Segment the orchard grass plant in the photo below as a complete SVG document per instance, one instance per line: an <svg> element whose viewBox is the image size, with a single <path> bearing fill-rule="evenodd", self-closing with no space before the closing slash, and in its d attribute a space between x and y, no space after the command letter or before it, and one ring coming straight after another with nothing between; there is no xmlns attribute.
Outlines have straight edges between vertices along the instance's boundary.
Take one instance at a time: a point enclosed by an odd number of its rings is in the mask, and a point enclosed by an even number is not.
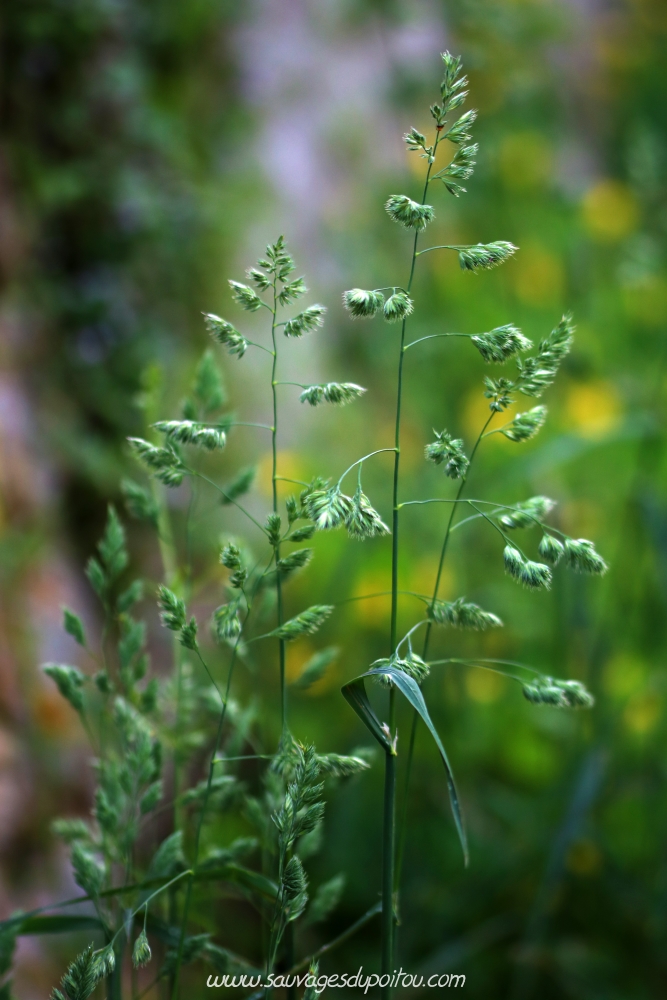
<svg viewBox="0 0 667 1000"><path fill-rule="evenodd" d="M265 318L264 335L250 340L241 322L206 313L203 320L214 344L202 357L180 416L159 420L152 400L144 436L128 439L138 472L121 483L127 515L152 527L164 574L160 582L131 579L124 517L109 505L105 530L85 570L103 621L101 642L92 643L77 612L65 608L63 627L82 649L80 665L48 663L43 669L80 718L91 743L96 786L90 816L58 819L53 830L68 847L79 895L33 912L17 914L0 925L1 997L11 997L10 971L15 940L21 935L78 931L91 942L71 963L51 995L54 1000L85 1000L99 989L112 1000L152 995L185 999L183 969L195 963L212 973L256 976L261 997L268 973L285 973L288 995L296 996L288 975L305 970L316 975L319 958L379 915L381 936L379 963L383 995L389 998L403 850L416 733L420 721L438 749L464 863L468 863L466 828L451 763L427 707L428 677L433 667L462 665L498 672L517 681L530 704L566 709L589 708L594 700L580 681L547 676L531 667L500 660L431 657L433 634L448 629L483 631L502 627L500 616L463 596L447 602L439 593L452 532L488 529L498 542L497 572L532 591L549 589L554 571L604 574L607 566L590 540L570 538L547 523L554 501L539 495L505 505L467 493L467 481L488 437L498 433L517 445L538 435L548 413L538 400L553 382L573 342L573 322L565 315L536 346L511 322L482 333L441 332L411 340L412 288L418 261L426 253L455 253L463 271L480 273L505 263L518 249L508 241L429 246L425 232L436 215L435 195L462 196L479 151L470 134L477 112L457 112L468 95L460 59L444 52L440 98L432 105L433 135L428 139L413 127L404 138L408 149L425 162L421 198L393 193L384 206L390 219L408 232L407 284L345 291L342 299L352 321L379 319L391 326L383 342L397 357L395 433L385 447L356 459L338 476L328 468L309 483L285 477L279 461L285 393L298 393L304 409L353 405L367 392L353 382L314 384L283 381L280 350L285 339L316 335L325 321L325 306L301 303L308 291L281 236L229 291L238 309ZM289 594L291 582L313 559L318 533L337 530L386 552L391 614L385 655L344 684L341 693L380 749L384 767L384 808L377 841L382 853L381 899L346 931L311 955L299 950L299 927L327 920L343 892L344 874L312 887L306 861L321 848L325 802L337 786L371 767L373 746L349 753L320 753L290 727L290 699L323 678L337 654L333 647L320 648L290 685L286 672L286 645L304 636L315 636L337 607L322 602L295 608ZM419 364L419 345L428 339L466 337L484 367L505 366L482 380L489 413L471 443L442 428L424 441L424 457L443 474L441 496L414 498L400 467L404 364ZM220 563L220 602L208 621L199 621L191 606L199 585L175 528L168 492L183 486L209 492L226 512L235 509L248 526L247 538L226 537L209 559ZM402 524L425 504L442 505L442 539L434 560L433 592L411 596L422 609L404 635L397 632ZM269 423L251 425L228 415L215 350L239 362L265 364ZM259 964L235 951L197 916L208 888L251 904L257 915ZM231 479L217 474L217 457L233 433L263 434L270 448L272 497L269 509L257 517L257 503L248 503L256 471L244 465ZM135 610L145 595L156 600L172 663L152 672L147 649L147 625ZM277 698L258 715L234 695L237 676L246 669L276 681ZM382 452L392 454L393 474L380 504L391 511L385 521L363 487L364 464ZM217 843L215 818L234 813L245 834ZM399 696L412 710L411 732L399 742L395 716ZM403 755L406 785L399 818L397 808L397 764ZM505 410L523 396L528 408L508 419Z"/></svg>

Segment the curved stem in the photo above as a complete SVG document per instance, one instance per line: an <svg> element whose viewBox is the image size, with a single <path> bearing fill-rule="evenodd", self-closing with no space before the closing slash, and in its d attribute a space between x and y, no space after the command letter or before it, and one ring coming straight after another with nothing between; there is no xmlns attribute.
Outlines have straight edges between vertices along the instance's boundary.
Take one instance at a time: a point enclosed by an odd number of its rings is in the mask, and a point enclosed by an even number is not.
<svg viewBox="0 0 667 1000"><path fill-rule="evenodd" d="M435 246L426 248L418 253L417 256L421 255L425 253L440 249L449 249L457 251L461 249L468 249L469 245L462 246L456 245L439 245Z"/></svg>
<svg viewBox="0 0 667 1000"><path fill-rule="evenodd" d="M231 427L236 426L252 427L266 429L273 432L273 426L262 423L239 421L234 421L228 425Z"/></svg>
<svg viewBox="0 0 667 1000"><path fill-rule="evenodd" d="M262 345L255 342L246 338L245 338L248 344L261 350L268 354L272 354L272 351ZM270 309L271 308L264 303L265 307Z"/></svg>
<svg viewBox="0 0 667 1000"><path fill-rule="evenodd" d="M392 591L384 591L370 594L362 595L341 600L342 601L332 602L335 606L339 606L344 604L378 597L391 595ZM402 595L412 596L430 603L430 598L425 595L406 590L401 590L397 592Z"/></svg>
<svg viewBox="0 0 667 1000"><path fill-rule="evenodd" d="M339 478L337 485L339 487L345 477L352 469L361 464L369 458L381 453L388 452L396 452L395 446L390 448L384 448L378 449L368 454L357 460L348 467Z"/></svg>
<svg viewBox="0 0 667 1000"><path fill-rule="evenodd" d="M195 476L204 480L212 486L223 496L243 513L266 535L266 530L247 510L212 480L202 473L186 467L188 475Z"/></svg>
<svg viewBox="0 0 667 1000"><path fill-rule="evenodd" d="M303 481L290 478L282 476L275 476L276 480L279 481L287 482L304 486L304 487L308 487L310 484Z"/></svg>
<svg viewBox="0 0 667 1000"><path fill-rule="evenodd" d="M489 664L494 664L505 665L519 668L527 671L539 677L545 677L543 672L520 662L491 658L475 658L471 659L461 658L448 658L439 660L430 661L429 666L441 665L450 663L455 664L471 666L475 666L486 669L493 669L485 665ZM523 679L512 674L507 673L503 671L497 671L506 676L524 683Z"/></svg>
<svg viewBox="0 0 667 1000"><path fill-rule="evenodd" d="M406 352L411 347L424 341L433 339L454 337L471 339L473 335L460 333L443 333L441 334L435 334L422 337L409 343L405 347Z"/></svg>
<svg viewBox="0 0 667 1000"><path fill-rule="evenodd" d="M405 635L398 643L396 647L396 654L399 650L404 643L410 639L411 635L415 632L421 627L427 624L427 620L421 620L408 631Z"/></svg>

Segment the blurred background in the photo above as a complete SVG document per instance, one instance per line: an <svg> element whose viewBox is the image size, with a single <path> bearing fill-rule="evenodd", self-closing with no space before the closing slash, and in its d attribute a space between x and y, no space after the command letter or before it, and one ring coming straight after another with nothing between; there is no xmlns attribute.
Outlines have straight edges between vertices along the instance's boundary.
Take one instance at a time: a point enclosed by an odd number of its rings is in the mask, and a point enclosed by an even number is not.
<svg viewBox="0 0 667 1000"><path fill-rule="evenodd" d="M360 454L392 443L397 330L379 323L351 323L339 304L342 289L406 282L411 238L389 221L381 206L391 192L419 193L423 161L405 151L401 136L411 124L426 133L446 47L464 57L480 146L477 170L461 200L434 189L433 243L510 240L522 248L513 261L489 274L463 274L453 254L430 254L418 263L412 333L478 332L513 321L537 342L570 309L578 326L575 349L546 401L551 419L536 440L520 447L494 436L481 452L470 485L475 495L508 503L542 492L559 501L554 522L570 534L592 538L612 567L603 581L558 573L551 593L526 594L504 576L496 539L474 523L454 537L441 595L466 595L501 615L507 627L488 636L441 633L434 648L442 656L481 655L523 660L551 673L585 680L598 698L594 712L572 716L528 705L517 687L492 674L436 667L424 690L458 778L471 836L472 865L464 872L437 755L420 732L409 813L398 957L405 970L465 972L469 997L635 1000L663 996L667 965L667 758L666 754L667 532L664 435L667 191L667 7L659 0L190 0L21 0L3 11L0 187L0 916L49 902L75 890L65 854L48 831L53 816L87 810L91 785L85 736L38 664L77 655L61 628L61 604L77 608L94 629L96 608L81 570L102 528L109 498L122 509L119 479L135 472L124 441L143 427L142 397L162 368L163 417L175 416L207 341L200 312L213 310L241 324L226 287L283 231L316 299L330 308L325 328L305 341L286 344L284 375L304 382L349 379L369 388L366 398L343 411L305 411L288 391L280 460L287 476L336 475ZM442 473L422 461L432 426L474 440L484 418L483 363L467 342L433 340L407 354L403 499L445 494ZM293 730L323 750L344 752L366 739L338 688L386 650L388 602L382 598L343 605L321 637L343 651L328 679L293 704ZM381 780L381 762L338 791L328 806L327 849L311 864L316 880L346 871L346 894L326 933L340 932L378 899ZM386 540L357 544L336 533L316 539L317 559L291 592L292 608L387 590L390 549ZM422 592L431 590L446 514L434 505L405 511L401 587ZM22 1000L44 997L74 952L72 941L29 938L19 943L16 994ZM268 368L250 355L223 361L230 404L252 421L268 417ZM253 509L268 510L267 444L247 428L220 460L220 481L255 459L261 464ZM203 493L193 557L200 567L215 564L219 536L242 527ZM323 965L323 972L375 967L379 928L371 924ZM389 455L368 464L365 489L387 520L390 506ZM130 534L136 566L150 579L155 567L154 540L134 524ZM312 650L303 643L290 651L294 675ZM408 625L417 611L407 598L400 619ZM301 944L304 954L326 939L314 936ZM182 490L172 496L176 511L189 501ZM408 714L398 720L405 746Z"/></svg>

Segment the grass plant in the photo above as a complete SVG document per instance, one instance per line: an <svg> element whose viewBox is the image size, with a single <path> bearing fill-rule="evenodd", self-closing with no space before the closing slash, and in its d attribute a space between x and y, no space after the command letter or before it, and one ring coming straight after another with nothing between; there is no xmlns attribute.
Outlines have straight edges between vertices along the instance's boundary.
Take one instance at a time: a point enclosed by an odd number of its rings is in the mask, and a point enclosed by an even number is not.
<svg viewBox="0 0 667 1000"><path fill-rule="evenodd" d="M305 415L313 407L346 405L362 398L367 389L352 382L296 383L282 379L281 343L317 333L327 312L323 305L294 306L308 291L281 236L248 271L246 282L230 281L231 295L239 309L265 318L264 339L254 341L228 320L208 312L203 319L213 342L238 361L247 355L266 362L270 424L243 423L228 412L214 351L204 353L179 417L154 420L157 396L145 402L146 436L130 438L129 447L146 475L122 483L128 515L153 526L164 577L150 584L131 578L125 526L113 505L86 574L100 606L103 629L96 644L75 612L65 608L63 626L82 649L82 666L51 663L43 668L80 718L92 742L96 783L92 815L58 820L54 831L70 848L72 869L82 895L0 923L2 974L7 974L18 935L80 931L93 937L52 993L53 1000L87 1000L103 980L110 998L137 1000L159 986L173 1000L184 998L183 969L198 961L217 973L264 975L308 968L380 913L382 994L390 997L398 901L415 741L420 719L439 751L457 832L467 864L467 836L453 770L423 694L432 667L465 665L501 673L518 681L530 703L566 709L591 707L593 699L582 684L500 659L430 658L434 629L500 629L501 618L463 595L449 602L439 596L450 539L455 529L490 529L498 540L498 571L531 590L548 589L556 566L599 576L607 567L590 540L570 538L546 523L554 502L539 495L508 505L467 494L468 477L486 439L496 433L517 444L538 435L548 413L541 403L502 422L516 396L538 399L552 383L572 344L573 325L566 315L534 350L531 341L511 322L485 332L409 336L417 261L428 252L454 252L464 272L483 272L508 260L518 249L509 242L421 246L436 211L427 201L434 186L457 198L464 194L478 151L470 133L477 112L454 114L468 96L460 59L444 52L440 96L431 108L433 140L413 128L405 136L406 145L425 162L421 200L391 194L384 207L391 220L412 234L406 286L346 290L342 301L353 320L379 318L395 327L397 361L394 442L352 461L340 477L297 482L284 475L279 460L283 424L282 395L299 389ZM286 651L289 642L316 634L336 608L330 604L292 607L289 582L312 561L317 533L341 528L356 540L386 547L391 611L385 656L343 686L342 693L384 754L381 900L314 955L298 953L298 926L326 920L341 898L344 872L311 891L307 860L321 845L326 794L371 766L369 750L322 754L291 731ZM425 340L466 337L486 365L514 364L512 374L483 379L489 413L470 445L442 428L425 447L425 457L453 481L453 495L413 498L401 465L404 370ZM248 525L247 540L227 537L216 552L221 599L205 629L195 610L209 581L193 576L187 540L179 539L168 492L207 490L225 510L236 509ZM432 593L418 596L424 613L402 636L398 631L402 520L427 504L443 504L443 532ZM198 919L200 893L214 885L250 903L256 912L260 960L235 953ZM244 465L233 480L220 483L216 460L230 436L249 426L269 439L271 460L271 507L262 516L248 499L255 471ZM364 464L382 452L393 454L388 525L363 489ZM235 677L242 668L277 677L277 702L263 701L260 716L235 698ZM137 613L146 592L157 599L161 622L174 641L159 644L160 659L172 657L171 668L150 669L147 622ZM291 687L305 690L325 674L336 653L328 646L315 654ZM215 817L222 812L234 812L248 832L223 845L215 842ZM397 694L412 708L412 725L404 756L397 732ZM405 758L403 799L397 820L398 751ZM534 552L515 538L533 528L542 536ZM385 707L365 687L370 680L386 690ZM279 483L294 488L284 499ZM357 479L346 493L346 477Z"/></svg>

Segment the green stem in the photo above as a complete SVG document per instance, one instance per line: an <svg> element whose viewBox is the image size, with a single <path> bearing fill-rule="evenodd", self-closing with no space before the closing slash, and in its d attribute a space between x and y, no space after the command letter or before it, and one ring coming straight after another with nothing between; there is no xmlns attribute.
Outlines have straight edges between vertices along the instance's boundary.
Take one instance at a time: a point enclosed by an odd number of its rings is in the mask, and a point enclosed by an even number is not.
<svg viewBox="0 0 667 1000"><path fill-rule="evenodd" d="M397 448L394 447L390 448L384 448L378 449L368 454L357 460L348 467L339 478L337 485L339 488L346 475L354 468L362 464L368 459L384 452L395 452Z"/></svg>
<svg viewBox="0 0 667 1000"><path fill-rule="evenodd" d="M394 885L396 817L396 758L394 753L387 753L385 757L385 777L383 831L382 888L382 974L391 976L393 969L394 943ZM403 318L401 330L397 385L395 433L395 452L392 497L392 543L391 588L392 593L389 656L393 655L396 647L398 592L399 538L399 510L398 499L400 464L400 441L404 359L406 348L405 340L407 317ZM419 230L415 230L409 278L406 291L410 293L415 271ZM389 697L389 724L392 735L395 727L395 692L392 686ZM430 161L426 175L421 203L425 203L433 163ZM391 1000L391 985L382 988L383 1000ZM436 132L433 152L435 157L440 134Z"/></svg>
<svg viewBox="0 0 667 1000"><path fill-rule="evenodd" d="M375 905L353 924L335 938L321 947L314 953L288 969L288 974L296 973L307 968L321 957L346 941L371 920L376 915L381 912L381 903Z"/></svg>
<svg viewBox="0 0 667 1000"><path fill-rule="evenodd" d="M408 343L405 347L406 352L411 347L428 340L444 338L465 338L470 339L474 335L459 333L444 333L440 334L437 334L425 336Z"/></svg>
<svg viewBox="0 0 667 1000"><path fill-rule="evenodd" d="M277 279L274 274L273 287L273 302L271 331L273 352L272 377L273 418L272 439L272 487L273 513L278 514L278 505L277 484L278 480L277 459L278 405L276 373L278 360L276 339L277 289ZM281 714L281 731L285 731L287 724L286 648L284 639L279 639L279 659ZM276 584L278 629L283 625L283 605L281 572L277 569L280 557L280 541L274 546L276 569Z"/></svg>
<svg viewBox="0 0 667 1000"><path fill-rule="evenodd" d="M387 752L385 758L385 775L382 862L382 911L381 918L382 940L381 970L383 975L391 975L393 970L394 914L394 867L395 845L395 809L396 787L396 754ZM382 994L386 997L390 996L390 987L383 987Z"/></svg>
<svg viewBox="0 0 667 1000"><path fill-rule="evenodd" d="M211 485L230 503L236 507L257 526L262 533L266 535L266 530L246 509L227 493L216 483L205 475L190 468L186 467L187 473L189 475L198 477Z"/></svg>
<svg viewBox="0 0 667 1000"><path fill-rule="evenodd" d="M223 703L218 723L213 752L210 760L206 791L202 803L195 838L195 846L192 868L193 874L197 870L202 830L212 786L216 756L219 752L233 674L237 656L238 647L251 609L248 605L242 628L236 640L232 654ZM180 976L183 955L183 951L192 893L193 878L191 874L188 879L181 923L176 967L174 975L171 996L171 1000L178 1000Z"/></svg>

